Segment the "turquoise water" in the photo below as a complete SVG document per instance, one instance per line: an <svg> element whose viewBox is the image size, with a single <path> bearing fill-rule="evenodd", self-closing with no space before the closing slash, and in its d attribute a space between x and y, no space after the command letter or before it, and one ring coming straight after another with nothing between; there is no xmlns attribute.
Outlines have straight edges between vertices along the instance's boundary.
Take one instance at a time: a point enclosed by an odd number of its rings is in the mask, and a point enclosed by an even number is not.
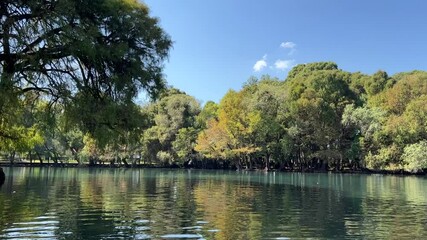
<svg viewBox="0 0 427 240"><path fill-rule="evenodd" d="M0 189L0 239L226 239L298 239L302 238L323 239L427 239L427 177L319 173L317 174L211 171L191 170L139 169L35 168L6 168L6 182Z"/></svg>

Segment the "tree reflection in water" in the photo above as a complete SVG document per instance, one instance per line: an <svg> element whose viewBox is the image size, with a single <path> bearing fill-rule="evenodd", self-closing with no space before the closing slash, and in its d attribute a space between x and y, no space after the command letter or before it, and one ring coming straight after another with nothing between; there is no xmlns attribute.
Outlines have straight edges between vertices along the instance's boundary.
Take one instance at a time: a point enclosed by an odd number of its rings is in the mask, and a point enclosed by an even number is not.
<svg viewBox="0 0 427 240"><path fill-rule="evenodd" d="M33 237L94 239L105 238L127 238L131 239L158 238L172 236L217 239L309 238L313 237L326 238L421 238L427 234L427 196L424 188L427 182L426 178L371 175L276 173L141 169L14 168L5 170L9 178L0 191L0 238L29 238Z"/></svg>

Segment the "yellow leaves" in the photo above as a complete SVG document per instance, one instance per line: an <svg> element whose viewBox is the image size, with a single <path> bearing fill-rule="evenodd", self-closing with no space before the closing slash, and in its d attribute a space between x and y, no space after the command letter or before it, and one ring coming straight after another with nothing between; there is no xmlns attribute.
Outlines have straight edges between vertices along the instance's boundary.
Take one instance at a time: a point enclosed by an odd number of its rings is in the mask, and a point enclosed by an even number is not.
<svg viewBox="0 0 427 240"><path fill-rule="evenodd" d="M85 134L83 138L84 148L83 146L82 152L85 157L96 157L101 154L100 151L102 151L98 148L96 140L89 134Z"/></svg>
<svg viewBox="0 0 427 240"><path fill-rule="evenodd" d="M391 114L387 119L384 129L386 133L390 134L395 142L402 144L410 143L418 140L422 138L427 135L427 95L424 95L409 102L405 107L405 110L400 114Z"/></svg>
<svg viewBox="0 0 427 240"><path fill-rule="evenodd" d="M145 12L148 12L148 10L147 6L143 3L139 1L135 0L109 0L107 3L108 5L109 3L112 8L116 8L118 10L122 10L131 11L132 9L136 9L141 10Z"/></svg>
<svg viewBox="0 0 427 240"><path fill-rule="evenodd" d="M377 97L370 99L370 104L374 106L379 106L383 108L391 113L399 115L405 111L406 107L411 101L420 97L423 95L427 95L427 73L420 73L416 72L405 76L400 80L391 88L381 93Z"/></svg>
<svg viewBox="0 0 427 240"><path fill-rule="evenodd" d="M411 133L423 133L427 136L427 95L424 95L414 100L409 103L404 114L405 119L407 119L408 125Z"/></svg>
<svg viewBox="0 0 427 240"><path fill-rule="evenodd" d="M256 128L261 121L262 119L261 113L258 111L253 111L255 112L250 112L248 116L249 124L248 128L247 129L247 133L249 134L253 133L256 129Z"/></svg>
<svg viewBox="0 0 427 240"><path fill-rule="evenodd" d="M220 104L219 113L219 122L223 127L229 133L231 138L233 138L237 140L241 140L245 138L254 131L255 126L260 122L261 118L260 113L251 109L245 104L244 100L244 96L243 92L237 93L233 91L229 91L223 99Z"/></svg>
<svg viewBox="0 0 427 240"><path fill-rule="evenodd" d="M242 147L234 149L231 150L231 152L238 156L245 155L257 152L257 151L261 151L261 149L260 147L256 147L252 145L250 146Z"/></svg>
<svg viewBox="0 0 427 240"><path fill-rule="evenodd" d="M207 123L207 128L199 134L195 150L211 158L232 158L253 153L262 150L258 147L255 147L252 143L253 134L259 126L262 120L261 112L252 109L247 105L248 98L243 91L237 92L230 90L223 98L219 106L218 120L212 119Z"/></svg>
<svg viewBox="0 0 427 240"><path fill-rule="evenodd" d="M197 139L197 145L195 146L195 150L203 154L208 157L213 158L226 158L226 152L228 148L227 144L228 144L230 140L227 133L224 128L221 127L217 121L213 119L208 122L208 128L200 133Z"/></svg>

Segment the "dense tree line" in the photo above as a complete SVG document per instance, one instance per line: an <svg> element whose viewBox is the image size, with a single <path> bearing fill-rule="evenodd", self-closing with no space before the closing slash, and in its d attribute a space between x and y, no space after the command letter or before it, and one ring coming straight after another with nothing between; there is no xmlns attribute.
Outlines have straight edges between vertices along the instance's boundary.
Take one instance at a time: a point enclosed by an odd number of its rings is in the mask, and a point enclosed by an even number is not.
<svg viewBox="0 0 427 240"><path fill-rule="evenodd" d="M381 70L372 75L342 71L334 62L323 62L298 65L292 69L284 80L264 76L260 78L251 77L239 91L229 90L219 103L207 102L203 106L194 98L177 89L167 87L162 75L162 65L171 46L171 38L159 27L157 18L150 17L148 8L138 1L106 0L87 1L77 0L38 1L32 0L5 0L0 3L0 151L3 157L12 163L19 159L41 162L52 161L56 163L73 160L80 164L93 165L103 163L131 166L142 164L153 166L181 166L211 168L272 169L307 171L320 170L404 170L419 173L427 168L427 72L419 71L389 75ZM135 100L141 90L152 98L146 105L136 105Z"/></svg>
<svg viewBox="0 0 427 240"><path fill-rule="evenodd" d="M298 170L303 171L332 170L340 171L365 169L421 172L427 168L427 97L427 72L416 71L389 76L382 70L372 75L345 72L339 69L335 63L321 62L299 65L292 69L285 80L264 76L259 79L254 77L250 78L239 91L229 90L219 103L208 102L202 107L196 99L177 89L169 88L162 91L158 100L120 112L120 116L125 119L129 130L116 133L100 132L103 137L102 142L78 125L67 127L68 117L59 103L54 110L45 111L49 104L41 99L33 106L22 100L18 113L21 120L16 122L32 137L23 137L6 147L4 139L1 146L4 154L20 153L24 158L44 160L48 156L55 162L60 162L64 159L76 159L81 164L87 163L122 164L128 166L143 164L147 166L171 166L213 168Z"/></svg>
<svg viewBox="0 0 427 240"><path fill-rule="evenodd" d="M307 171L312 170L357 170L364 169L420 172L427 168L426 148L427 132L427 113L426 109L427 83L427 72L417 71L397 74L391 77L381 70L371 76L359 72L351 73L339 69L335 63L322 62L298 65L291 70L284 82L265 76L260 79L251 78L239 92L229 91L217 106L216 115L208 120L205 129L199 134L195 149L204 156L209 158L230 160L238 168L266 168L287 169Z"/></svg>

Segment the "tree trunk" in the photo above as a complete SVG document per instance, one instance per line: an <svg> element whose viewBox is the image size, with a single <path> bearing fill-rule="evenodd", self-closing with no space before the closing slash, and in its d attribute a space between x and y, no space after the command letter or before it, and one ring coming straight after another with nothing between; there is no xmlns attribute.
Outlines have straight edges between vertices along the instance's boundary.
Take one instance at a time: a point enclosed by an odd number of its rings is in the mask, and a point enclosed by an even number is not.
<svg viewBox="0 0 427 240"><path fill-rule="evenodd" d="M236 166L238 171L240 171L242 168L241 162L241 158L239 158L241 157L237 158L237 161Z"/></svg>
<svg viewBox="0 0 427 240"><path fill-rule="evenodd" d="M78 156L78 151L74 148L70 147L71 153L72 151L72 156L75 158L73 159L77 161L80 166L82 163Z"/></svg>
<svg viewBox="0 0 427 240"><path fill-rule="evenodd" d="M94 157L89 157L89 166L95 166L95 163L96 161Z"/></svg>
<svg viewBox="0 0 427 240"><path fill-rule="evenodd" d="M16 154L14 150L11 154L10 152L9 159L10 162L12 166L13 165L15 160L15 154Z"/></svg>
<svg viewBox="0 0 427 240"><path fill-rule="evenodd" d="M58 163L58 155L54 152L53 154L53 158L52 159L55 165L59 164Z"/></svg>
<svg viewBox="0 0 427 240"><path fill-rule="evenodd" d="M122 158L121 160L127 169L128 168L130 167L130 166L126 160L126 158Z"/></svg>
<svg viewBox="0 0 427 240"><path fill-rule="evenodd" d="M327 171L328 169L328 161L322 160L321 161L321 170L323 171Z"/></svg>
<svg viewBox="0 0 427 240"><path fill-rule="evenodd" d="M270 154L267 154L266 157L266 162L265 169L263 170L268 171L270 170Z"/></svg>
<svg viewBox="0 0 427 240"><path fill-rule="evenodd" d="M249 163L249 169L252 170L253 169L253 165L252 160L250 155L247 156Z"/></svg>
<svg viewBox="0 0 427 240"><path fill-rule="evenodd" d="M39 152L36 152L36 154L38 157L39 161L42 166L43 162L43 161L41 156Z"/></svg>
<svg viewBox="0 0 427 240"><path fill-rule="evenodd" d="M32 153L33 152L29 151L28 155L30 163L31 165L32 163L32 159L33 161L32 157Z"/></svg>

